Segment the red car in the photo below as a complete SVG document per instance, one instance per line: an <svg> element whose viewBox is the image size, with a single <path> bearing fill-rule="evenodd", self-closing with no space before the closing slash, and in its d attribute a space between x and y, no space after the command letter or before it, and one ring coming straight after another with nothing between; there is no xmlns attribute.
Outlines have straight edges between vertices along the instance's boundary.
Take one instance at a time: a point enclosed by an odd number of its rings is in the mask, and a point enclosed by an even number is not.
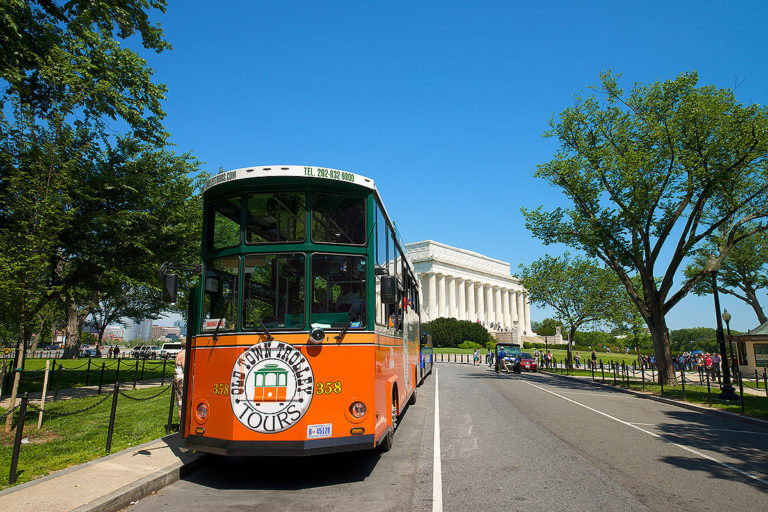
<svg viewBox="0 0 768 512"><path fill-rule="evenodd" d="M537 360L529 353L522 353L520 363L521 361L521 369L527 371L536 372L538 367Z"/></svg>

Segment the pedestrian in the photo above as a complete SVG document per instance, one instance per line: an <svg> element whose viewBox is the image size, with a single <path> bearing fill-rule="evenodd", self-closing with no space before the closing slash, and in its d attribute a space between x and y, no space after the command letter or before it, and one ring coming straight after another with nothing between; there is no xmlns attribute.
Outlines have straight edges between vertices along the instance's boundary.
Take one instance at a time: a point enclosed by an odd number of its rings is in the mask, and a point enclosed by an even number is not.
<svg viewBox="0 0 768 512"><path fill-rule="evenodd" d="M721 358L719 354L714 354L712 357L712 361L713 369L716 378L719 383L720 381L721 375L721 371L720 367L722 359Z"/></svg>
<svg viewBox="0 0 768 512"><path fill-rule="evenodd" d="M112 346L110 346L108 350L108 358L112 358L114 351L114 347Z"/></svg>
<svg viewBox="0 0 768 512"><path fill-rule="evenodd" d="M183 387L184 377L185 355L185 350L183 347L175 359L175 366L174 383L173 383L176 395L178 410L179 421L181 422L181 413L183 405Z"/></svg>
<svg viewBox="0 0 768 512"><path fill-rule="evenodd" d="M115 359L119 358L120 351L118 346L115 346L114 349L113 354Z"/></svg>
<svg viewBox="0 0 768 512"><path fill-rule="evenodd" d="M477 366L478 365L479 353L479 349L475 349L475 350L473 353L473 366Z"/></svg>
<svg viewBox="0 0 768 512"><path fill-rule="evenodd" d="M581 360L579 351L577 351L575 357L576 366L577 368L581 368Z"/></svg>

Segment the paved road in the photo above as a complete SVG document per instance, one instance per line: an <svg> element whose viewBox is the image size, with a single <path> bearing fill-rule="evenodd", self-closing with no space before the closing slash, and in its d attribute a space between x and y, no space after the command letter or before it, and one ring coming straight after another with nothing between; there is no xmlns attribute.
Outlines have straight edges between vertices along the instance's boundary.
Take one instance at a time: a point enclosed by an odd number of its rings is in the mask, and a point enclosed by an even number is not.
<svg viewBox="0 0 768 512"><path fill-rule="evenodd" d="M418 402L406 411L396 436L395 448L387 454L363 453L301 459L212 458L207 467L129 508L133 511L245 510L383 510L424 512L433 510L433 469L439 463L443 511L488 510L764 510L768 509L768 428L679 408L584 383L541 374L498 375L482 367L443 363L419 390ZM436 379L439 383L440 453L433 452Z"/></svg>

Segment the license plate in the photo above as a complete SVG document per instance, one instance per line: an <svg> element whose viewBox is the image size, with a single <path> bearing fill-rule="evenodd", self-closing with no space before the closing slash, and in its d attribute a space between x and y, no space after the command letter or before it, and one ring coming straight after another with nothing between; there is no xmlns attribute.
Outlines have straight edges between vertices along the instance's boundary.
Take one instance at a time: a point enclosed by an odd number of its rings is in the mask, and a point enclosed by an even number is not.
<svg viewBox="0 0 768 512"><path fill-rule="evenodd" d="M316 425L309 425L307 428L307 439L312 439L327 438L332 437L332 424L320 424Z"/></svg>

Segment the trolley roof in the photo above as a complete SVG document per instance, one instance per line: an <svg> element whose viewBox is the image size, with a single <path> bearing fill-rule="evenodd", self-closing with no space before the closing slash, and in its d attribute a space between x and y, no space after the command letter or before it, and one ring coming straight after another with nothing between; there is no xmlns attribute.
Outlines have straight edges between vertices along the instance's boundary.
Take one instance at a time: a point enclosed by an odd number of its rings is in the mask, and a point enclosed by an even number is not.
<svg viewBox="0 0 768 512"><path fill-rule="evenodd" d="M289 165L263 165L241 168L220 173L206 181L202 189L203 194L215 186L240 180L250 179L284 177L303 178L310 180L319 180L355 184L369 189L376 190L375 184L373 180L364 176L350 172L324 167Z"/></svg>
<svg viewBox="0 0 768 512"><path fill-rule="evenodd" d="M261 165L235 169L219 173L206 181L202 188L203 194L216 186L240 180L266 178L284 177L303 178L309 181L318 180L353 184L367 188L374 192L387 217L390 221L404 253L407 265L415 277L415 270L407 254L404 242L394 222L389 215L373 180L360 174L325 167L290 165Z"/></svg>

